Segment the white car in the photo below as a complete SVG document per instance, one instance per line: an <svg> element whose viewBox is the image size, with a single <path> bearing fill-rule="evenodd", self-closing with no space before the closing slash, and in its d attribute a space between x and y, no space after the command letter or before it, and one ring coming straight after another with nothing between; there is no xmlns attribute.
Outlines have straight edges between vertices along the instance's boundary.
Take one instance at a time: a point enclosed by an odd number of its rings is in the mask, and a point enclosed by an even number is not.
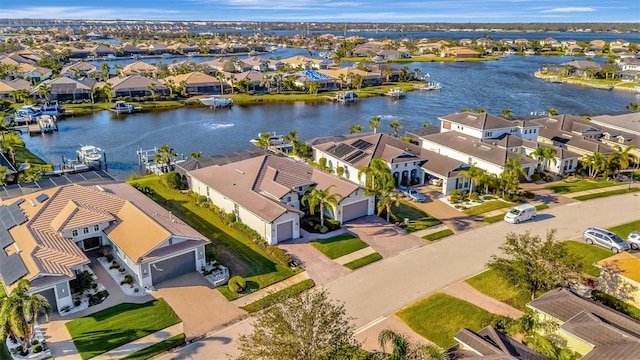
<svg viewBox="0 0 640 360"><path fill-rule="evenodd" d="M640 232L636 231L634 231L629 234L627 241L630 245L632 249L639 250L640 250Z"/></svg>

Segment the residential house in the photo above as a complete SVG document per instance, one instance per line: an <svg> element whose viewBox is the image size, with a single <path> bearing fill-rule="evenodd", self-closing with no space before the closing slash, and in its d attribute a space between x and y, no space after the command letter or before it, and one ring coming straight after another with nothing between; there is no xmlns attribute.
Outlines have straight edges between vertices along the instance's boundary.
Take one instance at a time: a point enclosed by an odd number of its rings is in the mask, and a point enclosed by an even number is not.
<svg viewBox="0 0 640 360"><path fill-rule="evenodd" d="M352 67L343 67L339 69L319 70L320 73L327 75L335 79L337 79L341 87L348 86L352 84L353 77L357 75L363 78L363 87L371 86L380 85L384 79L382 75L362 70Z"/></svg>
<svg viewBox="0 0 640 360"><path fill-rule="evenodd" d="M556 333L566 341L566 347L582 355L582 360L598 360L602 359L633 360L637 359L640 352L640 321L634 319L596 302L579 296L564 288L560 288L548 292L530 302L527 306L537 313L543 321L554 321L558 326Z"/></svg>
<svg viewBox="0 0 640 360"><path fill-rule="evenodd" d="M370 42L358 45L351 51L351 55L355 57L373 57L373 55L384 49L382 45L377 43Z"/></svg>
<svg viewBox="0 0 640 360"><path fill-rule="evenodd" d="M206 66L213 70L220 71L224 71L225 65L228 61L229 62L233 65L234 72L235 70L235 66L232 60L227 58L220 57L213 60L205 61L200 63L201 65ZM229 65L227 65L227 71L230 70Z"/></svg>
<svg viewBox="0 0 640 360"><path fill-rule="evenodd" d="M378 56L383 59L391 59L408 58L410 57L410 53L406 51L402 51L393 49L384 49L374 53Z"/></svg>
<svg viewBox="0 0 640 360"><path fill-rule="evenodd" d="M43 83L48 85L50 89L50 100L59 101L80 100L84 99L88 100L91 99L92 86L96 84L95 80L86 78L78 79L74 79L66 77L60 77L44 81ZM38 86L31 91L32 95L37 95L38 91Z"/></svg>
<svg viewBox="0 0 640 360"><path fill-rule="evenodd" d="M10 81L8 80L0 80L0 99L9 99L13 100L12 92L19 90L31 90L31 84L27 81L18 78Z"/></svg>
<svg viewBox="0 0 640 360"><path fill-rule="evenodd" d="M51 69L29 64L27 63L23 63L18 66L17 74L24 78L32 81L37 82L43 81L49 79L53 73Z"/></svg>
<svg viewBox="0 0 640 360"><path fill-rule="evenodd" d="M81 62L76 62L66 66L62 68L60 72L60 76L63 76L76 79L78 78L90 76L98 72L98 67L88 62L80 61Z"/></svg>
<svg viewBox="0 0 640 360"><path fill-rule="evenodd" d="M466 134L478 139L486 139L497 138L505 134L509 134L530 140L537 140L540 125L532 122L512 121L487 113L462 112L443 116L438 118L441 122L441 132L455 131L464 134Z"/></svg>
<svg viewBox="0 0 640 360"><path fill-rule="evenodd" d="M569 55L576 55L581 53L584 51L582 47L576 44L571 44L573 45L568 45L567 48L566 53Z"/></svg>
<svg viewBox="0 0 640 360"><path fill-rule="evenodd" d="M441 56L446 57L452 57L460 59L469 58L474 58L479 57L480 53L476 51L469 48L463 47L450 47L443 50Z"/></svg>
<svg viewBox="0 0 640 360"><path fill-rule="evenodd" d="M151 54L157 55L166 54L171 54L172 52L165 44L159 43L153 43L148 46L148 52Z"/></svg>
<svg viewBox="0 0 640 360"><path fill-rule="evenodd" d="M120 75L124 76L135 75L141 75L147 77L152 77L156 78L158 75L158 67L141 61L137 61L126 65L120 70Z"/></svg>
<svg viewBox="0 0 640 360"><path fill-rule="evenodd" d="M198 44L194 43L179 43L171 45L167 48L171 49L174 53L177 53L185 55L190 55L197 54L200 52L200 48Z"/></svg>
<svg viewBox="0 0 640 360"><path fill-rule="evenodd" d="M318 84L320 90L337 90L339 87L336 79L332 77L319 72L319 71L307 69L294 74L294 82L296 86L303 87L307 86L307 84L312 82Z"/></svg>
<svg viewBox="0 0 640 360"><path fill-rule="evenodd" d="M521 342L497 330L491 326L487 326L477 332L466 328L460 329L453 338L459 343L454 349L451 358L455 359L474 360L488 359L503 360L549 360L545 356L529 348Z"/></svg>
<svg viewBox="0 0 640 360"><path fill-rule="evenodd" d="M0 203L0 211L3 220L0 226L1 242L4 251L0 251L0 276L8 291L12 290L20 279L29 279L31 286L30 292L43 295L57 312L72 307L74 301L69 283L91 261L86 252L109 246L116 262L130 274L141 291L179 275L200 269L205 264L204 247L209 241L203 236L131 186L125 183L109 183L98 186L64 185L5 200Z"/></svg>
<svg viewBox="0 0 640 360"><path fill-rule="evenodd" d="M106 45L102 44L98 44L91 50L91 54L94 56L99 57L113 57L117 54L116 53L112 48Z"/></svg>
<svg viewBox="0 0 640 360"><path fill-rule="evenodd" d="M261 57L255 56L251 56L249 57L241 60L241 62L245 65L250 67L250 71L251 70L262 72L265 72L269 70L268 61L268 60Z"/></svg>
<svg viewBox="0 0 640 360"><path fill-rule="evenodd" d="M221 165L215 165L188 172L193 191L207 198L226 212L235 214L236 218L260 234L271 245L300 236L300 219L303 213L300 209L301 198L309 187L324 189L331 187L331 192L340 195L338 207L334 212L336 220L342 223L356 218L374 213L374 198L365 194L365 189L348 181L305 164L290 159L269 154Z"/></svg>
<svg viewBox="0 0 640 360"><path fill-rule="evenodd" d="M542 143L556 146L567 149L572 152L582 155L590 155L597 151L604 154L609 154L614 151L611 147L599 141L603 135L603 130L592 123L576 116L570 115L558 115L548 117L529 120L540 125L538 141Z"/></svg>
<svg viewBox="0 0 640 360"><path fill-rule="evenodd" d="M93 48L89 47L80 47L70 46L66 48L65 49L69 51L69 57L78 59L79 58L86 58L92 55L92 52ZM79 44L75 46L83 46Z"/></svg>
<svg viewBox="0 0 640 360"><path fill-rule="evenodd" d="M264 82L265 74L259 71L251 70L236 74L234 74L235 78L235 84L242 83L246 84L246 91L250 93L263 93L268 92L268 85Z"/></svg>
<svg viewBox="0 0 640 360"><path fill-rule="evenodd" d="M300 55L296 56L284 59L280 61L294 68L305 70L303 69L316 69L316 70L328 68L328 62L324 60L311 58Z"/></svg>
<svg viewBox="0 0 640 360"><path fill-rule="evenodd" d="M397 69L386 64L380 63L374 64L366 64L365 66L368 72L380 76L384 81L397 82L400 80L400 73L399 69Z"/></svg>
<svg viewBox="0 0 640 360"><path fill-rule="evenodd" d="M133 44L129 43L125 43L123 46L121 51L124 56L144 55L148 53L146 49L142 49Z"/></svg>
<svg viewBox="0 0 640 360"><path fill-rule="evenodd" d="M184 90L188 95L209 94L221 94L223 84L215 77L197 71L194 72L166 77L164 80L165 84L168 82L172 82L176 85L184 84L185 88Z"/></svg>
<svg viewBox="0 0 640 360"><path fill-rule="evenodd" d="M640 308L640 258L635 254L627 252L623 252L597 262L594 265L602 270L599 283L599 290L604 292L621 300L631 304L636 307Z"/></svg>
<svg viewBox="0 0 640 360"><path fill-rule="evenodd" d="M184 185L191 189L193 188L193 184L191 183L191 179L188 175L189 172L207 167L216 165L220 166L253 158L259 156L263 156L269 153L259 147L252 147L250 148L236 152L206 156L202 156L195 158L186 159L185 161L176 163L175 168L176 172L180 174Z"/></svg>
<svg viewBox="0 0 640 360"><path fill-rule="evenodd" d="M131 97L135 97L155 95L168 95L169 91L163 83L153 78L144 77L140 75L130 75L122 77L115 77L105 81L111 85L112 91L114 97L123 97L127 96Z"/></svg>
<svg viewBox="0 0 640 360"><path fill-rule="evenodd" d="M605 128L612 129L640 136L640 113L634 112L636 113L629 113L613 115L607 115L593 116L589 122Z"/></svg>
<svg viewBox="0 0 640 360"><path fill-rule="evenodd" d="M452 191L456 189L468 189L470 185L470 179L464 175L463 171L470 169L470 164L451 157L445 156L426 149L421 149L419 156L426 160L421 167L424 173L424 179L423 184L430 184L432 179L438 179L442 181L441 189L442 195L447 195Z"/></svg>

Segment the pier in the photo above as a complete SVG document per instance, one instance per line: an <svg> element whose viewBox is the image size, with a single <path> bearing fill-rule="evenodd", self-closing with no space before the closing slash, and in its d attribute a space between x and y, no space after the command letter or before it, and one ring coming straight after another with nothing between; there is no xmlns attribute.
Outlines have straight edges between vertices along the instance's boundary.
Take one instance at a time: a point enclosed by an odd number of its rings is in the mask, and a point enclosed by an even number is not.
<svg viewBox="0 0 640 360"><path fill-rule="evenodd" d="M149 149L145 150L141 149L137 150L136 152L138 159L138 165L141 172L144 170L144 173L148 174L152 174L161 175L167 172L175 169L175 165L181 163L185 161L184 154L179 154L181 155L175 154L176 158L171 160L169 164L167 170L167 164L163 163L159 164L154 161L159 149L155 146L153 149Z"/></svg>

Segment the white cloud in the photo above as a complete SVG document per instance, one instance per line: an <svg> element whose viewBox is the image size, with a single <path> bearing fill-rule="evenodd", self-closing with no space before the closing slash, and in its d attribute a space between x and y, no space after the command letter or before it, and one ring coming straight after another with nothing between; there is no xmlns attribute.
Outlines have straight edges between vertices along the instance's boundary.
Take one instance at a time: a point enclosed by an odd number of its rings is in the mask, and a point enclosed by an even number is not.
<svg viewBox="0 0 640 360"><path fill-rule="evenodd" d="M542 12L540 13L559 13L578 12L592 12L597 10L595 8L587 7L563 7L561 8L554 8L540 11Z"/></svg>
<svg viewBox="0 0 640 360"><path fill-rule="evenodd" d="M19 7L3 10L3 17L8 18L36 18L59 19L165 19L169 17L180 17L185 13L179 10L172 10L153 8L106 8L75 6L32 6L28 7Z"/></svg>

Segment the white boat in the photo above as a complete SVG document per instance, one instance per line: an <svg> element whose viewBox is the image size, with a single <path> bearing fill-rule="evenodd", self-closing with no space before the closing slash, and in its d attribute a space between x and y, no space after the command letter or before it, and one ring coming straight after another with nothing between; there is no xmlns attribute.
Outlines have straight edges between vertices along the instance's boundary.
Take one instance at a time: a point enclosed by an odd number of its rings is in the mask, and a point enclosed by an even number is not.
<svg viewBox="0 0 640 360"><path fill-rule="evenodd" d="M636 93L640 93L640 86L635 86L634 89Z"/></svg>
<svg viewBox="0 0 640 360"><path fill-rule="evenodd" d="M276 133L277 132L272 132L267 134L269 134L269 142L270 146L281 146L289 144L286 140L285 142L284 136ZM252 139L249 141L253 144L257 146L259 143L259 139L262 133L258 133L258 138Z"/></svg>
<svg viewBox="0 0 640 360"><path fill-rule="evenodd" d="M388 91L385 95L396 99L406 97L406 92L404 89L397 87Z"/></svg>
<svg viewBox="0 0 640 360"><path fill-rule="evenodd" d="M418 85L415 86L416 89L426 91L440 90L442 86L441 83L437 82L429 81L424 84Z"/></svg>
<svg viewBox="0 0 640 360"><path fill-rule="evenodd" d="M229 98L222 97L221 95L213 95L206 98L204 98L200 99L201 103L207 106L214 107L214 108L229 107L233 106L233 100Z"/></svg>
<svg viewBox="0 0 640 360"><path fill-rule="evenodd" d="M189 52L185 55L188 57L192 57L200 55L199 54L199 52L195 51L191 51L193 52Z"/></svg>
<svg viewBox="0 0 640 360"><path fill-rule="evenodd" d="M532 55L536 55L536 54L535 50L529 49L527 49L524 53L524 55L528 55L526 56Z"/></svg>
<svg viewBox="0 0 640 360"><path fill-rule="evenodd" d="M39 115L41 116L37 117L37 122L40 127L42 133L50 133L58 130L56 122L54 116L46 115Z"/></svg>
<svg viewBox="0 0 640 360"><path fill-rule="evenodd" d="M170 53L163 53L160 55L164 58L171 58L174 56Z"/></svg>
<svg viewBox="0 0 640 360"><path fill-rule="evenodd" d="M354 102L357 100L358 96L355 92L351 91L345 91L337 94L335 98L336 101L342 103L349 103Z"/></svg>
<svg viewBox="0 0 640 360"><path fill-rule="evenodd" d="M85 164L89 164L99 162L102 158L102 149L91 145L81 145L81 149L77 150L77 154L78 160Z"/></svg>
<svg viewBox="0 0 640 360"><path fill-rule="evenodd" d="M42 105L39 109L42 115L57 116L59 117L64 115L65 113L65 109L59 105L58 106L57 102L52 102L54 103L48 103L44 105Z"/></svg>
<svg viewBox="0 0 640 360"><path fill-rule="evenodd" d="M124 101L116 101L115 105L108 109L118 114L124 113L125 114L141 111L142 107L137 107L131 104L128 104Z"/></svg>
<svg viewBox="0 0 640 360"><path fill-rule="evenodd" d="M14 120L17 123L27 123L34 120L43 113L38 109L36 109L29 105L26 105L15 111Z"/></svg>

